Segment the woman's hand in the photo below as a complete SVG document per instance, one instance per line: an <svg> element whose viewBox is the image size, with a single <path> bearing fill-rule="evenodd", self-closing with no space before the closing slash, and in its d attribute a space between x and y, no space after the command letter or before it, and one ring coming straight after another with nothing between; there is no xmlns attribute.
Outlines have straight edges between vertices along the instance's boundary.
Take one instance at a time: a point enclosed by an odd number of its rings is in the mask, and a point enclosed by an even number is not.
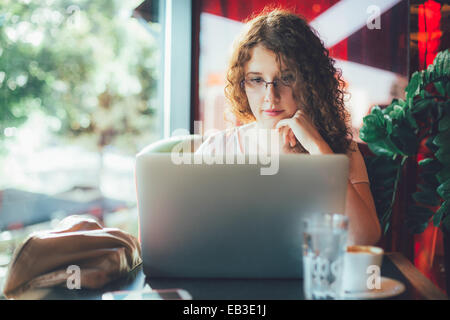
<svg viewBox="0 0 450 320"><path fill-rule="evenodd" d="M298 147L298 143L311 154L322 154L333 153L329 146L322 137L307 115L300 110L298 110L292 118L283 119L278 122L275 128L282 134L284 146L282 149L284 150L288 148L291 149Z"/></svg>

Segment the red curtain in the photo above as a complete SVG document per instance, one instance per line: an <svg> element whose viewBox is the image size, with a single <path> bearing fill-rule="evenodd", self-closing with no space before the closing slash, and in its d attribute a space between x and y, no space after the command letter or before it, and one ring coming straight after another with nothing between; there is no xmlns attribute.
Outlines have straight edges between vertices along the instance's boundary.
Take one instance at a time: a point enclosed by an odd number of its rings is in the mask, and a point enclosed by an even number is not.
<svg viewBox="0 0 450 320"><path fill-rule="evenodd" d="M365 26L327 50L333 58L350 61L397 73L407 77L407 63L406 59L408 47L407 41L408 23L408 1L402 1L381 15L381 22L382 28L378 30L369 30ZM238 21L243 21L260 12L265 8L283 8L288 9L304 17L307 21L311 21L341 0L245 0L197 0L200 12L212 14Z"/></svg>
<svg viewBox="0 0 450 320"><path fill-rule="evenodd" d="M244 21L253 15L257 14L266 8L279 8L288 9L302 16L309 22L338 2L340 0L317 0L309 1L287 0L279 0L275 1L271 0L248 0L244 1L240 0L203 0L201 3L201 12L205 12L238 21ZM338 59L347 60L347 38L330 48L328 48L331 56Z"/></svg>
<svg viewBox="0 0 450 320"><path fill-rule="evenodd" d="M419 62L419 69L421 70L426 68L430 64L432 64L434 59L438 52L440 43L440 39L442 35L442 31L440 30L441 10L441 4L432 0L430 0L419 6L418 15L418 40Z"/></svg>
<svg viewBox="0 0 450 320"><path fill-rule="evenodd" d="M442 33L440 29L441 13L441 5L435 1L429 0L419 6L418 15L418 52L419 70L426 69L428 65L432 63L439 50ZM437 285L442 285L438 278L438 273L433 266L435 262L435 258L436 254L443 255L442 240L442 234L439 228L434 227L431 222L424 232L414 237L414 263L417 268ZM431 155L431 153L425 145L422 145L418 155L417 162Z"/></svg>
<svg viewBox="0 0 450 320"><path fill-rule="evenodd" d="M287 0L279 0L275 1L271 0L248 0L244 1L240 0L204 0L202 3L202 11L238 21L244 21L253 14L261 12L266 6L274 8L277 7L292 10L298 14L300 14L309 21L313 19L339 1L340 0L319 0L309 1Z"/></svg>

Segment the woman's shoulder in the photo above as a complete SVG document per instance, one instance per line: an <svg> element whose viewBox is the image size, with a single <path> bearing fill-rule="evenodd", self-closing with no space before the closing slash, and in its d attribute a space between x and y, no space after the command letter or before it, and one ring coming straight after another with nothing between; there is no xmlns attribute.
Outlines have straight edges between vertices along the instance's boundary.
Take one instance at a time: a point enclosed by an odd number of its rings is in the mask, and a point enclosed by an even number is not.
<svg viewBox="0 0 450 320"><path fill-rule="evenodd" d="M221 141L225 138L229 138L235 136L239 131L239 127L236 126L234 127L227 128L223 130L218 130L208 135L207 140L206 138L205 142L209 142L211 144Z"/></svg>
<svg viewBox="0 0 450 320"><path fill-rule="evenodd" d="M350 163L350 167L349 178L352 183L369 183L369 181L364 159L360 151L358 145L358 141L352 140L350 144L349 151L348 149L347 155L349 158Z"/></svg>
<svg viewBox="0 0 450 320"><path fill-rule="evenodd" d="M365 163L363 153L360 148L361 142L359 142L355 140L351 140L351 141L347 154L351 159L353 158L357 158Z"/></svg>
<svg viewBox="0 0 450 320"><path fill-rule="evenodd" d="M226 129L214 132L208 135L208 136L200 146L195 153L212 153L221 152L225 150L236 143L239 139L239 134L241 130L245 129L244 126L235 126Z"/></svg>

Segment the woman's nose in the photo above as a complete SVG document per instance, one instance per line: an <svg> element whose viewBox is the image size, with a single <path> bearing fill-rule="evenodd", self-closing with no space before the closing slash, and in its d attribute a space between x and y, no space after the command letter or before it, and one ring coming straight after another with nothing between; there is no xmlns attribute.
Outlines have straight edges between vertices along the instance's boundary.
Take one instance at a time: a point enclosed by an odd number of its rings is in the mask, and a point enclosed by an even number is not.
<svg viewBox="0 0 450 320"><path fill-rule="evenodd" d="M280 98L280 96L278 90L273 83L268 83L267 85L266 83L265 94L265 101L270 102L278 101Z"/></svg>

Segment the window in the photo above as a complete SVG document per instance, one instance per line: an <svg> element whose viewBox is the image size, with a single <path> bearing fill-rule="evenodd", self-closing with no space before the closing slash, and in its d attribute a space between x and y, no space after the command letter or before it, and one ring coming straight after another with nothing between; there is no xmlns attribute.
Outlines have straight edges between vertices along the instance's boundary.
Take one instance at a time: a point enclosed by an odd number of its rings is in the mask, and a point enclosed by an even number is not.
<svg viewBox="0 0 450 320"><path fill-rule="evenodd" d="M158 1L152 1L151 21L147 21L137 8L143 0L126 1L120 0L73 1L55 0L38 1L22 0L4 0L0 6L0 231L37 223L69 214L90 213L98 216L124 208L135 208L134 157L141 148L163 137L163 119L161 91L161 62L164 28L160 22Z"/></svg>

